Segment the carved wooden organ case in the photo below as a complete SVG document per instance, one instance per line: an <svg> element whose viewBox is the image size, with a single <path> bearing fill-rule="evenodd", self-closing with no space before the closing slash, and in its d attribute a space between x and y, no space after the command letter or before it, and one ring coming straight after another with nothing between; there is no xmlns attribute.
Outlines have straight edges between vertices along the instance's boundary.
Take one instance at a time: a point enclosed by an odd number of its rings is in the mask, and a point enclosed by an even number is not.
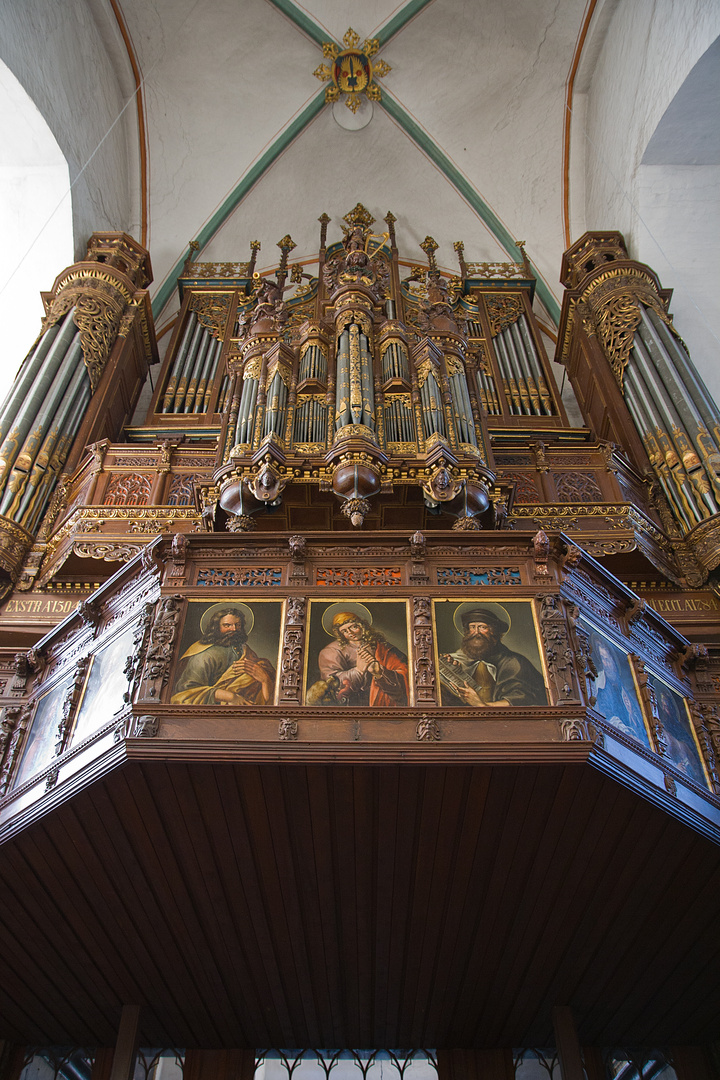
<svg viewBox="0 0 720 1080"><path fill-rule="evenodd" d="M317 275L291 263L292 238L282 237L278 267L258 275L256 241L248 263L187 263L179 281L181 306L146 415L130 421L144 368L157 354L144 291L149 271L128 238L90 242L88 264L59 277L33 363L56 357L54 407L74 423L56 460L7 436L9 469L16 469L0 524L6 592L1 624L21 647L5 649L0 785L7 828L37 800L128 753L246 754L278 750L294 755L403 753L491 753L498 760L588 760L683 816L692 811L710 832L718 828L719 664L714 648L718 602L707 581L715 566L715 428L704 399L694 407L701 421L671 411L647 364L655 349L682 382L688 371L667 333L667 299L650 271L631 263L618 240L590 235L571 250L557 355L569 372L588 426L569 423L533 309L534 280L529 263L470 264L459 241L457 274L439 268L435 240L425 237L423 265L400 259L391 213L382 232L360 203L343 219L343 238L328 243L329 218L321 217ZM77 284L105 299L104 339L77 328ZM72 356L93 342L100 359L74 397ZM673 447L640 428L652 417L672 421ZM493 642L486 662L474 647L484 633ZM31 428L28 406L7 417ZM131 252L136 292L125 284Z"/></svg>

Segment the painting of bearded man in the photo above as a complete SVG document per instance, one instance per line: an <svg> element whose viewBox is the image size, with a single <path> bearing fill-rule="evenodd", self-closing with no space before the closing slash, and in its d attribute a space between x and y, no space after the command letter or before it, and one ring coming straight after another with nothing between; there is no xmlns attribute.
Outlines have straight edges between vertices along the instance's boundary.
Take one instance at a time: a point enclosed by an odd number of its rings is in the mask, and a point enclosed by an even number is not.
<svg viewBox="0 0 720 1080"><path fill-rule="evenodd" d="M171 698L172 704L268 705L273 703L276 675L275 668L269 660L259 657L246 643L254 622L254 614L248 605L238 602L212 604L203 614L200 624L200 638L190 645L182 655L180 672Z"/></svg>
<svg viewBox="0 0 720 1080"><path fill-rule="evenodd" d="M342 602L326 606L320 622L325 633L334 639L319 650L317 665L320 678L307 688L306 704L332 704L344 706L398 707L409 705L409 688L407 655L387 638L373 623L386 608L396 608L400 605L373 605L375 617L366 605L355 602Z"/></svg>
<svg viewBox="0 0 720 1080"><path fill-rule="evenodd" d="M478 708L547 705L547 695L540 667L539 655L530 604L516 603L506 607L493 602L467 603L456 605L453 615L453 624L462 637L454 650L439 654L439 667L442 704ZM514 639L525 648L524 653L510 648L502 641L512 629L508 607L513 607ZM448 622L447 608L438 622L438 640L441 644L450 627L441 625Z"/></svg>

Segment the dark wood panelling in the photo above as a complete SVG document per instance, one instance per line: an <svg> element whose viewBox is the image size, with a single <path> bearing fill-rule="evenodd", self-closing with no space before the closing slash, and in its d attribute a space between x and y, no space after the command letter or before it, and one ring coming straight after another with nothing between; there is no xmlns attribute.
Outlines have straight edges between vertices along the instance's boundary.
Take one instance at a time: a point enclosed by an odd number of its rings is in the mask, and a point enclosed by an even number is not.
<svg viewBox="0 0 720 1080"><path fill-rule="evenodd" d="M583 1044L696 1043L718 1038L717 924L720 913L720 848L586 764L454 765L222 763L157 763L129 763L26 828L0 848L0 1035L24 1043L111 1045L123 1001L143 1003L142 1040L145 1045L215 1046L477 1046L545 1045L552 1039L550 1006L559 1002L572 1006Z"/></svg>

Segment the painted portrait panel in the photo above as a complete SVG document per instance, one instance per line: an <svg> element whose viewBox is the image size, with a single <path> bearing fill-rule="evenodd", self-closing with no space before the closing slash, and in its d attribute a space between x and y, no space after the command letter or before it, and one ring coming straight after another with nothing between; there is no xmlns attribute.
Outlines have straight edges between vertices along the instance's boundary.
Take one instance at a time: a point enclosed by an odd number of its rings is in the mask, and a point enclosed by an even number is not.
<svg viewBox="0 0 720 1080"><path fill-rule="evenodd" d="M304 704L339 706L403 707L411 704L408 658L407 607L406 602L390 601L364 601L311 602L310 610Z"/></svg>
<svg viewBox="0 0 720 1080"><path fill-rule="evenodd" d="M74 745L107 723L123 705L123 696L129 684L124 670L127 658L132 655L135 626L131 625L97 651L92 658L70 740L70 746Z"/></svg>
<svg viewBox="0 0 720 1080"><path fill-rule="evenodd" d="M275 700L281 629L282 601L240 601L232 599L211 602L189 600L171 699L172 704L203 705L273 705Z"/></svg>
<svg viewBox="0 0 720 1080"><path fill-rule="evenodd" d="M72 680L71 676L67 676L39 698L27 737L25 746L13 786L17 787L49 764L54 754L55 744L62 713L63 703L69 691Z"/></svg>
<svg viewBox="0 0 720 1080"><path fill-rule="evenodd" d="M704 787L709 786L700 751L684 698L654 674L648 674L648 684L655 692L658 716L662 725L667 747L666 754L673 764L692 780Z"/></svg>
<svg viewBox="0 0 720 1080"><path fill-rule="evenodd" d="M595 690L597 699L595 709L614 727L640 742L649 749L653 749L638 694L634 672L627 653L592 625L581 620L581 625L588 635L591 655L597 671Z"/></svg>
<svg viewBox="0 0 720 1080"><path fill-rule="evenodd" d="M478 708L491 707L520 707L549 704L543 671L532 604L528 601L509 601L501 603L480 600L460 602L447 600L433 602L441 704L445 706Z"/></svg>

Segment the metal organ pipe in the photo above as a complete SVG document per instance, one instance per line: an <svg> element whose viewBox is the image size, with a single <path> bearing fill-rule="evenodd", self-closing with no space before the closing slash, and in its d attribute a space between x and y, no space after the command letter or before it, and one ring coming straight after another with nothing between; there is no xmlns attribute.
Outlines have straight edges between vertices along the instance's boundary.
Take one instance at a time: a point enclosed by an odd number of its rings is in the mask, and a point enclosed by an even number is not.
<svg viewBox="0 0 720 1080"><path fill-rule="evenodd" d="M543 370L541 362L524 313L514 325L522 340L525 355L530 368L534 375L539 394L541 405L546 415L556 415Z"/></svg>
<svg viewBox="0 0 720 1080"><path fill-rule="evenodd" d="M73 321L73 308L65 318L59 331L52 339L48 349L37 366L32 361L28 368L36 372L29 395L26 400L19 402L15 411L13 403L18 401L16 391L10 395L3 410L2 421L3 442L0 448L0 481L5 479L17 458L20 448L32 429L38 426L38 411L44 402L47 410L48 402L57 391L56 379L69 380L73 361L80 355L80 344L79 331Z"/></svg>
<svg viewBox="0 0 720 1080"><path fill-rule="evenodd" d="M57 469L61 468L91 396L89 376L81 356L81 347L79 334L74 337L70 348L63 357L64 361L48 389L42 406L34 420L33 430L26 438L20 451L16 456L0 507L0 514L11 517L19 524L23 524L23 517L33 510L33 499L53 459ZM60 456L55 452L62 446L65 450Z"/></svg>
<svg viewBox="0 0 720 1080"><path fill-rule="evenodd" d="M250 374L247 367L243 375L243 386L239 410L235 441L238 446L252 443L255 409L258 395L259 375L259 364L257 370L254 374Z"/></svg>
<svg viewBox="0 0 720 1080"><path fill-rule="evenodd" d="M264 421L264 436L274 433L282 440L284 433L287 403L287 387L280 371L277 367L273 374L270 386L268 390Z"/></svg>
<svg viewBox="0 0 720 1080"><path fill-rule="evenodd" d="M74 309L71 309L64 318L48 328L27 356L22 366L16 382L7 396L0 414L0 442L5 438L23 403L35 384L50 350L61 330L69 331L68 344L76 332L72 317Z"/></svg>
<svg viewBox="0 0 720 1080"><path fill-rule="evenodd" d="M198 322L196 317L193 313L190 318L177 355L173 363L163 401L163 413L177 412L177 397L196 347L202 328ZM184 398L184 386L181 394Z"/></svg>

